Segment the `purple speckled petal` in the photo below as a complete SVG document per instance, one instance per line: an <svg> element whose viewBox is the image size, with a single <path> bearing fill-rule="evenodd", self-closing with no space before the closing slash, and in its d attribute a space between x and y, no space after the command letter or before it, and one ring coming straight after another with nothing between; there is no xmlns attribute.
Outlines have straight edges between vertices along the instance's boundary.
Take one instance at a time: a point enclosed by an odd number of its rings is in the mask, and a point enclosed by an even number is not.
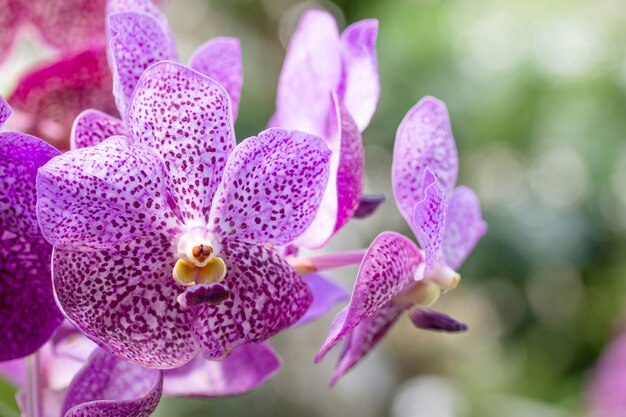
<svg viewBox="0 0 626 417"><path fill-rule="evenodd" d="M272 128L246 140L239 145L229 158L218 192L214 209L211 213L211 221L215 234L221 237L235 236L239 239L262 243L270 242L278 246L290 243L310 225L320 204L321 198L328 181L330 153L325 144L320 138L299 132Z"/></svg>
<svg viewBox="0 0 626 417"><path fill-rule="evenodd" d="M334 370L329 382L331 386L336 384L336 382L367 355L382 339L389 329L393 326L404 310L396 306L392 303L388 303L382 307L373 314L363 321L350 332L341 355L338 363Z"/></svg>
<svg viewBox="0 0 626 417"><path fill-rule="evenodd" d="M172 236L178 229L179 221L167 205L165 177L161 163L157 156L145 148L131 144L129 138L117 136L108 139L96 146L67 152L52 160L39 170L37 181L37 213L43 235L55 247L79 250L108 248L118 243L130 241L146 232L155 231L169 232Z"/></svg>
<svg viewBox="0 0 626 417"><path fill-rule="evenodd" d="M106 139L112 136L124 135L128 135L125 124L119 119L97 110L89 109L78 115L73 125L70 138L70 149L77 149L96 145L102 142Z"/></svg>
<svg viewBox="0 0 626 417"><path fill-rule="evenodd" d="M31 354L47 341L62 321L62 316L54 302L50 277L50 260L52 248L42 237L38 228L35 210L36 197L35 180L38 168L60 152L38 138L13 132L0 133L0 314L2 318L3 330L0 334L0 361L10 360Z"/></svg>
<svg viewBox="0 0 626 417"><path fill-rule="evenodd" d="M339 303L348 301L349 295L346 289L336 283L332 280L317 273L312 273L301 277L309 287L312 293L313 297L311 305L305 314L294 326L300 326L306 324L326 315Z"/></svg>
<svg viewBox="0 0 626 417"><path fill-rule="evenodd" d="M443 313L426 308L418 307L409 310L409 317L415 326L421 329L434 331L457 332L467 331L468 327L465 323L462 323Z"/></svg>
<svg viewBox="0 0 626 417"><path fill-rule="evenodd" d="M121 12L134 12L150 16L156 20L165 28L169 31L169 25L166 17L159 9L155 3L161 3L161 0L156 1L152 0L108 0L106 11L108 15Z"/></svg>
<svg viewBox="0 0 626 417"><path fill-rule="evenodd" d="M362 322L389 304L398 294L415 280L415 273L419 265L423 260L421 253L415 244L405 237L394 232L382 232L371 244L361 264L348 309L344 312L340 312L335 319L324 343L316 357L316 362L320 361L327 353L333 347L349 332Z"/></svg>
<svg viewBox="0 0 626 417"><path fill-rule="evenodd" d="M109 15L109 22L110 40L114 86L114 94L118 108L124 119L128 111L132 95L142 74L151 65L162 60L177 60L177 52L175 43L168 29L161 24L157 19L148 14L133 12L122 12Z"/></svg>
<svg viewBox="0 0 626 417"><path fill-rule="evenodd" d="M38 0L29 0L25 2L29 20L39 29L40 34L48 44L62 50L79 51L91 46L103 44L105 40L105 12L106 0L66 0L60 1Z"/></svg>
<svg viewBox="0 0 626 417"><path fill-rule="evenodd" d="M0 240L4 231L25 238L41 238L35 210L36 196L35 182L38 168L45 164L52 158L61 153L50 145L39 139L31 136L15 132L2 132L0 136Z"/></svg>
<svg viewBox="0 0 626 417"><path fill-rule="evenodd" d="M412 221L410 224L421 246L425 253L426 262L425 267L425 271L430 270L435 264L439 258L442 245L445 227L447 204L447 197L444 190L430 170L425 170L424 187L424 197L415 207Z"/></svg>
<svg viewBox="0 0 626 417"><path fill-rule="evenodd" d="M87 364L75 377L68 389L62 409L62 416L67 417L148 417L156 408L161 396L163 385L163 371L145 368L122 360L98 348L90 357Z"/></svg>
<svg viewBox="0 0 626 417"><path fill-rule="evenodd" d="M185 220L208 222L212 199L220 181L228 157L235 145L235 137L228 94L217 82L190 68L171 62L161 62L152 66L144 72L133 96L129 113L129 128L133 138L154 148L162 158L171 183L171 193Z"/></svg>
<svg viewBox="0 0 626 417"><path fill-rule="evenodd" d="M362 195L360 199L359 204L353 216L355 218L362 219L370 216L375 213L378 208L385 202L386 198L384 195Z"/></svg>
<svg viewBox="0 0 626 417"><path fill-rule="evenodd" d="M224 360L234 348L247 342L259 343L290 326L302 317L311 304L312 295L308 287L291 266L275 251L265 246L231 240L224 240L221 248L216 254L224 259L227 266L227 273L223 282L229 289L231 297L219 305L204 305L198 308L198 316L194 326L194 332L198 341L202 346L202 355L209 360Z"/></svg>
<svg viewBox="0 0 626 417"><path fill-rule="evenodd" d="M0 10L3 10L0 14L0 64L9 56L20 25L23 20L25 14L23 10L23 5L21 0L0 0Z"/></svg>
<svg viewBox="0 0 626 417"><path fill-rule="evenodd" d="M358 206L363 183L364 153L361 136L353 120L344 107L338 101L333 93L332 97L334 114L331 119L336 126L331 135L325 138L326 142L331 152L329 180L322 199L320 207L313 222L295 243L299 246L314 249L322 247L352 216Z"/></svg>
<svg viewBox="0 0 626 417"><path fill-rule="evenodd" d="M57 300L69 320L85 334L116 355L143 365L165 368L181 366L193 358L199 350L192 333L193 311L181 309L176 298L185 289L173 281L172 272L176 259L173 253L170 240L166 236L144 235L127 244L112 249L92 252L55 250L53 256L53 277Z"/></svg>
<svg viewBox="0 0 626 417"><path fill-rule="evenodd" d="M54 331L62 323L62 316L54 301L50 276L50 260L52 248L41 236L24 238L5 231L0 241L0 315L2 316L3 330L0 334L0 361L10 360L26 356L36 351L50 338Z"/></svg>
<svg viewBox="0 0 626 417"><path fill-rule="evenodd" d="M341 45L336 22L330 13L317 9L313 9L306 12L301 18L296 31L290 41L280 77L277 92L276 112L270 125L290 129L295 129L311 133L324 138L328 137L328 116L332 111L332 103L329 99L331 93L336 91L341 77ZM330 124L330 129L335 128Z"/></svg>
<svg viewBox="0 0 626 417"><path fill-rule="evenodd" d="M221 362L204 360L199 354L194 360L180 368L165 371L164 396L177 396L203 398L215 398L243 394L260 386L279 371L281 364L280 359L268 343L259 344L244 344L235 349L227 359Z"/></svg>
<svg viewBox="0 0 626 417"><path fill-rule="evenodd" d="M240 42L238 38L224 37L218 37L210 40L199 47L192 55L189 61L189 66L194 69L212 78L221 84L229 94L232 105L233 120L237 117L243 79L243 68Z"/></svg>
<svg viewBox="0 0 626 417"><path fill-rule="evenodd" d="M0 96L0 129L12 114L12 110L8 104L2 96Z"/></svg>
<svg viewBox="0 0 626 417"><path fill-rule="evenodd" d="M76 116L85 109L96 109L114 115L118 115L112 93L112 77L108 65L104 47L98 47L72 55L62 56L58 60L35 68L20 79L16 88L8 100L16 114L12 123L22 131L44 139L59 149L69 149L69 132Z"/></svg>
<svg viewBox="0 0 626 417"><path fill-rule="evenodd" d="M412 223L414 206L423 198L424 183L423 182L425 169L430 169L447 195L451 193L456 181L458 170L458 159L456 147L451 129L447 110L443 102L431 97L425 97L416 104L406 115L397 131L392 168L392 181L395 198L400 210L408 223Z"/></svg>
<svg viewBox="0 0 626 417"><path fill-rule="evenodd" d="M445 230L443 240L443 254L446 264L450 267L455 270L459 268L478 242L487 231L487 225L483 220L481 216L480 202L477 196L470 188L460 186L455 189L449 200L446 218Z"/></svg>
<svg viewBox="0 0 626 417"><path fill-rule="evenodd" d="M352 24L345 29L341 37L341 50L344 72L339 90L343 93L341 97L348 111L354 119L359 130L363 131L368 125L376 109L380 93L380 85L376 49L376 40L378 32L378 21L374 19L367 19Z"/></svg>

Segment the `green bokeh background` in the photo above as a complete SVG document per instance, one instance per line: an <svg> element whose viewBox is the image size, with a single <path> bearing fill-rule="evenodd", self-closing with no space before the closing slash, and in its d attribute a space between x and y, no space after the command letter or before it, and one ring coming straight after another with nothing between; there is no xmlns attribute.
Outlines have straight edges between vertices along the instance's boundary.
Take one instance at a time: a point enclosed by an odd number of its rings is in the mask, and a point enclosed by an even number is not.
<svg viewBox="0 0 626 417"><path fill-rule="evenodd" d="M272 340L284 363L282 372L259 390L241 397L213 401L163 399L156 417L253 416L534 417L585 416L585 393L588 376L605 345L620 332L626 301L626 7L622 0L569 1L565 0L417 0L306 2L287 0L172 0L164 5L184 61L199 44L212 36L229 35L242 39L245 79L236 136L242 139L263 129L273 112L275 90L286 43L302 11L308 7L324 7L336 15L341 26L369 16L380 20L378 48L382 93L377 112L363 138L366 148L366 192L387 194L387 205L368 220L354 221L329 244L328 251L364 247L383 229L411 234L392 201L389 174L396 127L407 112L423 95L434 95L447 102L460 155L460 183L474 188L481 198L489 232L461 270L463 284L440 301L439 308L470 324L470 331L462 336L419 332L403 319L369 358L331 390L326 383L337 355L316 367L311 361L330 323L330 316L306 327L287 332ZM0 382L0 416L11 415L13 389ZM351 289L356 270L350 269L333 273L336 279ZM1 85L10 92L10 80Z"/></svg>

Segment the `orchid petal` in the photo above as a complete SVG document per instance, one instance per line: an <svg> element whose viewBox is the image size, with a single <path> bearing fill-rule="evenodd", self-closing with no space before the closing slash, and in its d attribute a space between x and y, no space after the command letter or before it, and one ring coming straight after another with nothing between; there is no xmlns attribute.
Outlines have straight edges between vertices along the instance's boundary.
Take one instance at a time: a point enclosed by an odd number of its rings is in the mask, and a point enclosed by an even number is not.
<svg viewBox="0 0 626 417"><path fill-rule="evenodd" d="M24 15L23 6L22 2L18 0L0 0L0 10L3 10L0 14L0 64L8 57L11 50Z"/></svg>
<svg viewBox="0 0 626 417"><path fill-rule="evenodd" d="M353 216L355 218L362 219L370 216L375 213L378 208L385 202L386 198L384 195L362 195L360 199L359 204Z"/></svg>
<svg viewBox="0 0 626 417"><path fill-rule="evenodd" d="M227 359L221 362L204 360L200 355L183 367L165 371L164 395L203 398L215 398L242 394L250 391L260 386L279 371L281 364L280 359L268 343L260 344L244 344L235 349Z"/></svg>
<svg viewBox="0 0 626 417"><path fill-rule="evenodd" d="M234 121L237 117L243 79L243 68L240 42L238 38L224 37L218 37L210 40L199 47L192 55L189 61L189 66L194 69L204 74L220 83L228 93L231 100L233 117Z"/></svg>
<svg viewBox="0 0 626 417"><path fill-rule="evenodd" d="M333 120L337 128L326 138L326 143L331 151L329 180L318 211L313 222L303 234L294 242L299 246L314 249L322 247L337 231L349 221L358 206L363 183L364 153L361 136L353 120L344 107L337 100L334 94L332 95L334 114Z"/></svg>
<svg viewBox="0 0 626 417"><path fill-rule="evenodd" d="M367 127L376 109L380 94L380 84L376 51L376 40L378 32L378 21L374 19L367 19L352 24L345 29L341 36L341 51L344 73L340 89L343 93L342 98L348 111L353 118L361 132Z"/></svg>
<svg viewBox="0 0 626 417"><path fill-rule="evenodd" d="M296 31L290 40L280 77L277 92L276 110L271 125L287 129L295 129L311 133L324 138L328 137L328 115L332 113L331 102L327 99L338 87L341 75L341 46L336 22L330 13L317 9L313 9L306 12L301 18Z"/></svg>
<svg viewBox="0 0 626 417"><path fill-rule="evenodd" d="M16 387L25 386L26 382L26 378L25 361L22 359L14 359L16 360L4 361L0 362L0 375L9 382Z"/></svg>
<svg viewBox="0 0 626 417"><path fill-rule="evenodd" d="M258 137L249 138L237 146L228 161L216 198L215 206L210 215L215 234L222 237L234 236L238 239L262 243L270 242L278 246L290 243L310 225L320 204L322 194L327 184L330 152L320 138L299 132L273 128L260 133Z"/></svg>
<svg viewBox="0 0 626 417"><path fill-rule="evenodd" d="M412 224L414 206L423 199L424 182L424 173L427 168L431 170L446 194L451 192L456 181L458 170L458 159L456 147L450 125L448 114L444 103L432 97L425 97L416 104L406 115L397 131L392 168L392 179L394 195L400 210L408 223Z"/></svg>
<svg viewBox="0 0 626 417"><path fill-rule="evenodd" d="M108 139L96 146L68 152L52 160L40 169L37 179L37 213L44 237L57 248L81 250L88 249L92 250L109 248L116 244L132 240L149 231L163 231L173 236L179 228L179 221L168 205L163 169L158 157L145 148L133 145L128 138L117 136Z"/></svg>
<svg viewBox="0 0 626 417"><path fill-rule="evenodd" d="M2 96L0 96L0 128L4 125L6 121L10 118L12 114L12 110L11 108Z"/></svg>
<svg viewBox="0 0 626 417"><path fill-rule="evenodd" d="M393 303L388 303L373 314L363 321L350 332L339 361L332 374L329 383L332 387L344 375L366 356L382 339L387 332L395 323L403 311L403 309L394 305Z"/></svg>
<svg viewBox="0 0 626 417"><path fill-rule="evenodd" d="M326 315L339 303L348 301L349 295L347 291L341 286L337 284L332 280L317 273L312 273L301 277L311 290L313 297L311 305L305 314L294 326L300 326L306 324Z"/></svg>
<svg viewBox="0 0 626 417"><path fill-rule="evenodd" d="M465 323L462 323L443 313L426 308L418 307L409 310L409 317L415 326L421 329L434 331L457 332L467 331L468 327Z"/></svg>
<svg viewBox="0 0 626 417"><path fill-rule="evenodd" d="M135 364L124 361L102 350L98 349L91 355L87 364L76 376L69 387L63 404L62 413L65 417L148 417L156 408L161 396L163 384L163 371L145 368Z"/></svg>
<svg viewBox="0 0 626 417"><path fill-rule="evenodd" d="M195 220L207 224L212 200L219 183L229 155L235 145L235 139L229 97L223 87L213 80L187 67L171 62L160 62L147 69L138 83L129 111L129 124L132 137L138 141L152 147L163 159L166 172L170 179L172 196L185 220Z"/></svg>
<svg viewBox="0 0 626 417"><path fill-rule="evenodd" d="M626 335L620 335L606 347L592 373L588 385L587 392L588 402L590 406L590 417L622 417L626 412L626 399L623 394L626 387L625 368L626 370Z"/></svg>
<svg viewBox="0 0 626 417"><path fill-rule="evenodd" d="M102 142L111 136L128 135L126 127L122 120L101 112L97 110L89 109L78 115L74 122L71 133L70 140L70 149L77 149L96 145Z"/></svg>
<svg viewBox="0 0 626 417"><path fill-rule="evenodd" d="M0 361L15 359L31 354L41 347L52 335L62 321L62 316L54 301L50 276L50 260L52 248L42 237L31 237L27 238L16 236L0 239L0 314L3 319L3 330L0 334Z"/></svg>
<svg viewBox="0 0 626 417"><path fill-rule="evenodd" d="M482 219L479 199L473 191L466 187L457 187L454 191L449 200L446 218L445 230L443 238L443 254L446 264L450 267L455 270L459 268L478 242L487 231L487 225Z"/></svg>
<svg viewBox="0 0 626 417"><path fill-rule="evenodd" d="M72 55L65 56L57 61L35 69L20 79L15 90L8 100L14 111L23 114L20 130L42 138L61 149L68 149L68 134L77 115L85 109L93 108L116 116L117 112L112 94L112 77L108 67L105 48L99 47Z"/></svg>
<svg viewBox="0 0 626 417"><path fill-rule="evenodd" d="M133 12L147 15L153 18L165 29L169 30L168 22L166 17L155 4L161 1L147 0L108 0L106 9L107 15L111 15L115 13L126 12Z"/></svg>
<svg viewBox="0 0 626 417"><path fill-rule="evenodd" d="M340 340L360 323L387 306L402 290L415 281L415 274L419 265L423 260L421 253L414 243L405 237L394 232L383 232L374 239L362 261L349 305L347 310L337 315L322 347L316 357L316 362L320 361Z"/></svg>
<svg viewBox="0 0 626 417"><path fill-rule="evenodd" d="M181 366L193 358L199 350L192 333L193 311L182 309L175 298L185 289L172 279L172 270L176 260L172 253L170 240L166 236L144 235L127 244L110 249L90 252L55 249L53 256L53 277L57 301L67 317L77 328L104 348L121 357L142 365L166 368Z"/></svg>
<svg viewBox="0 0 626 417"><path fill-rule="evenodd" d="M3 239L3 232L9 232L21 238L41 238L35 210L36 200L35 182L38 168L45 164L52 158L61 153L50 145L39 139L31 136L15 132L2 132L0 136L0 239Z"/></svg>
<svg viewBox="0 0 626 417"><path fill-rule="evenodd" d="M411 226L419 242L425 253L426 262L425 271L430 270L435 264L439 258L442 245L445 227L447 204L447 198L444 190L430 170L426 169L425 178L423 182L425 187L423 200L418 203L415 207Z"/></svg>
<svg viewBox="0 0 626 417"><path fill-rule="evenodd" d="M114 86L114 93L118 109L125 120L129 109L131 98L143 72L151 65L162 60L177 60L177 53L174 39L168 29L161 24L157 19L148 14L131 11L109 14L109 22L110 40Z"/></svg>
<svg viewBox="0 0 626 417"><path fill-rule="evenodd" d="M208 360L224 360L234 348L248 342L259 343L290 326L302 317L311 304L312 296L308 287L295 271L277 252L262 245L240 242L231 239L223 241L219 256L223 258L227 266L227 274L223 282L229 289L231 297L219 305L204 305L198 308L194 330L197 340L201 344L203 357Z"/></svg>
<svg viewBox="0 0 626 417"><path fill-rule="evenodd" d="M28 0L27 7L29 20L38 28L40 33L48 44L62 50L70 50L77 51L92 46L104 43L105 23L105 12L106 0L66 0L60 1L38 0Z"/></svg>

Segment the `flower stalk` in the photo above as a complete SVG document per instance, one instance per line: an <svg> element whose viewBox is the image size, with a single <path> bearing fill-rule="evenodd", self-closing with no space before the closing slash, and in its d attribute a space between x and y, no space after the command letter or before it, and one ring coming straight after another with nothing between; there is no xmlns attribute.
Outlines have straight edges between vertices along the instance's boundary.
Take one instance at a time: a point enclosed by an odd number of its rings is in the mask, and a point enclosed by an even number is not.
<svg viewBox="0 0 626 417"><path fill-rule="evenodd" d="M42 407L42 396L40 374L40 360L38 351L25 358L26 372L26 381L25 416L28 417L42 417L43 408Z"/></svg>

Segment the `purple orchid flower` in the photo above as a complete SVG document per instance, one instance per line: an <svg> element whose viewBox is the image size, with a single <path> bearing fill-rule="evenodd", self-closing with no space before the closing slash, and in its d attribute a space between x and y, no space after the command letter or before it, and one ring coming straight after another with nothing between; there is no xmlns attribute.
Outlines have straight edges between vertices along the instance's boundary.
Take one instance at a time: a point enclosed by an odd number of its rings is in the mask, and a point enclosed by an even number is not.
<svg viewBox="0 0 626 417"><path fill-rule="evenodd" d="M316 358L317 363L344 337L348 337L338 364L331 378L331 385L361 360L382 338L404 311L408 310L409 317L418 329L454 332L466 330L467 326L444 314L427 308L437 301L441 293L453 289L461 279L456 271L486 231L486 225L481 217L479 200L473 192L465 187L454 188L458 169L457 153L445 104L433 98L425 97L410 110L398 129L395 145L392 175L394 194L400 210L413 229L424 253L410 240L394 232L383 232L372 243L362 261L349 305L336 316L326 339Z"/></svg>
<svg viewBox="0 0 626 417"><path fill-rule="evenodd" d="M93 147L74 150L55 158L39 170L37 214L44 236L55 248L53 258L53 279L58 304L76 327L114 354L140 364L164 368L178 367L190 361L200 350L205 359L223 360L240 344L262 342L301 318L311 304L311 292L296 272L271 247L290 243L311 224L328 178L330 153L321 139L311 135L272 128L235 146L229 96L220 84L194 70L166 60L150 66L141 76L128 107L128 137L115 136Z"/></svg>
<svg viewBox="0 0 626 417"><path fill-rule="evenodd" d="M15 90L8 101L16 113L11 125L16 129L42 138L53 145L58 149L65 150L69 149L68 136L75 118L85 109L90 108L113 115L118 115L112 93L112 76L108 67L105 49L101 47L83 51L77 54L63 56L54 62L35 69L21 78Z"/></svg>
<svg viewBox="0 0 626 417"><path fill-rule="evenodd" d="M0 312L3 318L3 330L0 335L0 362L30 355L46 342L62 321L62 317L54 302L50 277L50 263L52 247L42 236L37 221L35 208L36 198L35 181L37 169L60 153L51 146L39 139L28 135L15 132L0 132ZM0 128L11 115L11 110L7 103L0 96Z"/></svg>
<svg viewBox="0 0 626 417"><path fill-rule="evenodd" d="M359 21L349 26L340 35L333 17L327 12L313 8L304 14L289 44L282 70L277 91L276 111L269 126L308 131L323 138L332 152L330 178L319 212L309 229L296 241L296 245L313 249L322 247L355 213L360 203L363 184L363 167L364 159L361 133L367 126L376 108L380 91L376 53L377 21L372 19Z"/></svg>
<svg viewBox="0 0 626 417"><path fill-rule="evenodd" d="M106 0L69 0L59 1L37 0L0 0L0 50L0 63L6 58L22 26L29 24L36 27L43 40L49 45L64 52L74 52L102 44L104 40L104 15Z"/></svg>
<svg viewBox="0 0 626 417"><path fill-rule="evenodd" d="M64 404L84 404L95 399L105 399L97 395L107 396L116 412L121 413L129 399L137 401L143 396L143 391L136 396L121 392L114 378L118 369L130 369L125 385L154 386L154 384L143 380L154 381L155 372L129 363L121 364L122 360L104 352L70 326L63 326L70 331L57 333L53 339L41 348L40 353L43 417L53 417L64 416L62 409ZM246 344L236 348L228 359L222 362L206 361L198 357L182 367L163 371L163 381L162 396L169 396L203 398L212 398L237 395L253 390L277 373L281 364L276 354L266 342L259 344ZM109 393L96 394L90 399L76 400L76 388L84 384L86 373L96 373L89 380L100 377L109 380L103 388ZM25 384L25 368L23 359L9 362L0 363L0 373L15 385L22 388ZM17 394L18 401L24 412L25 392L21 390ZM93 364L94 360L106 363L107 367L103 369ZM140 411L148 413L152 411L145 409L146 404L141 404ZM77 374L82 382L73 382Z"/></svg>
<svg viewBox="0 0 626 417"><path fill-rule="evenodd" d="M626 399L623 394L626 387L626 337L623 333L608 345L595 367L588 384L587 391L587 399L590 417L620 417L626 415Z"/></svg>

